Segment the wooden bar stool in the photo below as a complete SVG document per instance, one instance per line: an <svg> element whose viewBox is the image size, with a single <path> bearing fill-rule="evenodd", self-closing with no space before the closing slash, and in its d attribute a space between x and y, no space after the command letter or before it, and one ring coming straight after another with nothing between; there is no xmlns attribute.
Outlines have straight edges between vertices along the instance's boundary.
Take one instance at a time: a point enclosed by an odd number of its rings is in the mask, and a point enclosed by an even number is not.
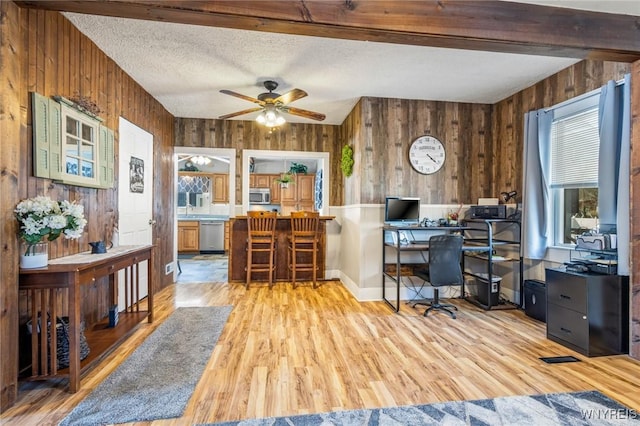
<svg viewBox="0 0 640 426"><path fill-rule="evenodd" d="M312 273L313 288L317 288L317 272L318 268L317 261L317 252L319 245L319 238L318 234L319 222L319 213L314 211L299 211L290 213L291 227L291 234L289 238L288 254L290 277L294 288L296 288L296 272L311 271ZM305 253L311 254L299 263L298 255ZM310 263L308 257L311 257Z"/></svg>
<svg viewBox="0 0 640 426"><path fill-rule="evenodd" d="M248 288L253 272L269 272L269 288L273 286L275 267L275 253L277 212L265 211L248 211L247 216L248 229L247 250L246 283L246 288Z"/></svg>

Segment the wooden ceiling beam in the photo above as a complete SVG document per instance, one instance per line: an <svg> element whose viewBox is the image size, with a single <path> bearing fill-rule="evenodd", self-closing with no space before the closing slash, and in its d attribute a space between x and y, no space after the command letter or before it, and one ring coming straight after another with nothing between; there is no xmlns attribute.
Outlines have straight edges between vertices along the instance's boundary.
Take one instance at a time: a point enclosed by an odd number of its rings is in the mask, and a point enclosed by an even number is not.
<svg viewBox="0 0 640 426"><path fill-rule="evenodd" d="M640 59L640 16L601 13L504 1L420 0L272 0L250 1L160 1L107 0L97 1L67 0L49 0L45 1L15 1L22 7L179 23L331 38L486 51L631 62Z"/></svg>

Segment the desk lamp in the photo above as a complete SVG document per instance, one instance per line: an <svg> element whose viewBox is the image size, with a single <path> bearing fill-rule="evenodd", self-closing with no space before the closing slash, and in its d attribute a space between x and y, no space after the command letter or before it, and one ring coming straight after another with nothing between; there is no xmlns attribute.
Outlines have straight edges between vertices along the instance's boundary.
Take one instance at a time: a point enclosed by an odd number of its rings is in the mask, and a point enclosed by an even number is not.
<svg viewBox="0 0 640 426"><path fill-rule="evenodd" d="M519 210L519 205L516 200L517 195L517 191L515 190L511 190L513 191L505 192L501 192L501 195L504 202L507 203L511 201L515 202L516 206L516 208L515 212L510 215L509 216L510 219L518 219L520 215Z"/></svg>

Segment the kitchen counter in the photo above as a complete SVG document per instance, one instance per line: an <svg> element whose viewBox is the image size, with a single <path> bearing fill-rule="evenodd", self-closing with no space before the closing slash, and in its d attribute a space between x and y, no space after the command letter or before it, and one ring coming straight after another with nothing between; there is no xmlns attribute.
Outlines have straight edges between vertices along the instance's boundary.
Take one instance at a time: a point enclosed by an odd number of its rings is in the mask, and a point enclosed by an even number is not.
<svg viewBox="0 0 640 426"><path fill-rule="evenodd" d="M229 220L229 216L213 215L178 215L177 218L178 221L201 221L205 220L218 221L225 221Z"/></svg>
<svg viewBox="0 0 640 426"><path fill-rule="evenodd" d="M227 248L227 232L229 217L220 215L197 215L178 215L178 253L219 252L224 252Z"/></svg>
<svg viewBox="0 0 640 426"><path fill-rule="evenodd" d="M237 216L230 219L229 275L229 282L246 282L246 276L247 252L246 248L248 233L246 216ZM276 258L275 281L289 281L288 254L288 237L291 233L291 227L290 216L278 216L276 227ZM326 222L335 216L321 216L319 229L320 241L317 260L318 268L317 278L320 280L324 279L325 273L326 247ZM266 272L254 272L251 280L258 281L266 281L268 277ZM312 272L301 272L296 276L303 280L310 280ZM301 258L300 262L309 262ZM308 252L306 255L311 256Z"/></svg>

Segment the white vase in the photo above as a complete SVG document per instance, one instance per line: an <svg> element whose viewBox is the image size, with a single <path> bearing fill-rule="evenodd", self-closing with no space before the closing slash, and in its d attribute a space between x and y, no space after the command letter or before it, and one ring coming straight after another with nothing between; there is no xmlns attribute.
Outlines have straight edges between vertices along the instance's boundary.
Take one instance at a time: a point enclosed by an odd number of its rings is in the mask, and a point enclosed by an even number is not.
<svg viewBox="0 0 640 426"><path fill-rule="evenodd" d="M20 251L20 267L24 269L47 267L48 262L48 242L42 242L30 245L25 242L21 242Z"/></svg>

